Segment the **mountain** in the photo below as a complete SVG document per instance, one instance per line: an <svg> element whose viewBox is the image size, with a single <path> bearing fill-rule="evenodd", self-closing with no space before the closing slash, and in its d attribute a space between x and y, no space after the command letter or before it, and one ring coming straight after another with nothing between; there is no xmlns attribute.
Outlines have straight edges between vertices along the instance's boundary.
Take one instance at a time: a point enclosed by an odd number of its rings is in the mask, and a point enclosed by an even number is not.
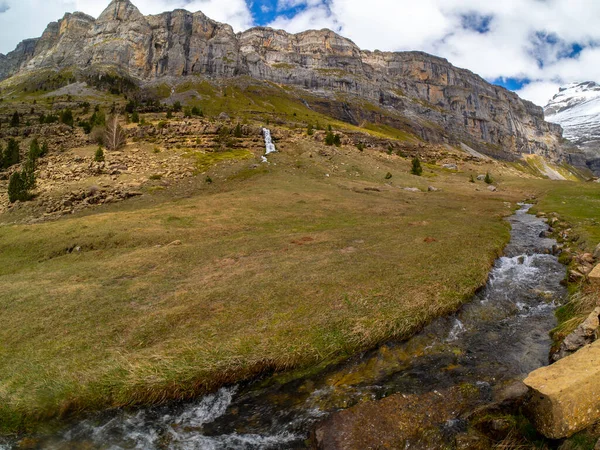
<svg viewBox="0 0 600 450"><path fill-rule="evenodd" d="M425 141L467 145L487 155L510 160L525 154L538 154L556 161L564 160L560 126L545 122L542 108L501 87L492 85L469 71L457 68L444 59L419 52L387 52L362 50L351 41L329 30L309 31L297 34L260 27L236 34L230 26L213 21L200 12L192 13L182 10L144 17L129 0L114 0L97 19L81 13L67 14L60 21L50 23L41 38L24 41L11 53L0 56L0 79L5 79L4 88L35 76L68 73L67 80L77 79L93 83L103 80L119 78L119 87L132 86L139 89L167 80L170 87L193 75L208 80L224 80L245 77L294 87L301 98L306 92L320 99L309 106L356 125L366 121L380 123L409 131Z"/></svg>
<svg viewBox="0 0 600 450"><path fill-rule="evenodd" d="M600 85L594 82L583 82L581 83L574 83L560 89L558 94L553 97L545 108L546 120L561 125L564 129L564 136L578 146L584 152L587 166L595 173L600 175Z"/></svg>

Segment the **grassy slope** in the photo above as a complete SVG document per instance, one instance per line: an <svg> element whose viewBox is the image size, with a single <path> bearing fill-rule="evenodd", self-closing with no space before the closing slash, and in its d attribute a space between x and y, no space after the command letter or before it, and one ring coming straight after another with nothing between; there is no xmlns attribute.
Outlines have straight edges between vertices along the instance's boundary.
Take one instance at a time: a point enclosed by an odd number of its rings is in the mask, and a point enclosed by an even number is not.
<svg viewBox="0 0 600 450"><path fill-rule="evenodd" d="M490 265L508 238L508 226L500 219L510 211L501 200L521 198L522 193L490 194L482 185L477 193L465 174L427 173L444 192L419 194L402 191L398 186L427 186L430 181L408 175L409 161L391 155L368 155L349 148L331 159L313 156L316 144L299 143L273 158L274 164L254 176L247 168L228 182L217 184L189 198L107 207L100 212L43 224L0 228L0 381L0 422L6 431L27 427L38 419L83 410L188 397L266 371L302 367L356 352L393 336L408 336L433 317L453 310L485 281ZM394 186L384 186L383 176L391 170ZM368 192L363 188L377 186L383 192ZM79 245L81 252L66 252ZM166 245L178 239L183 245Z"/></svg>

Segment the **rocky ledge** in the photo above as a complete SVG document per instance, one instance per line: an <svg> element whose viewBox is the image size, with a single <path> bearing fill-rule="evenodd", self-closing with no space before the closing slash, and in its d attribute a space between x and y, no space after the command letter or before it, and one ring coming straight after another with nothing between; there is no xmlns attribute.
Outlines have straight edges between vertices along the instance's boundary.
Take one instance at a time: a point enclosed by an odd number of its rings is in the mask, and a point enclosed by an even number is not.
<svg viewBox="0 0 600 450"><path fill-rule="evenodd" d="M473 73L453 66L446 60L418 52L391 53L363 51L351 41L329 30L311 31L295 34L268 28L255 28L236 34L230 26L213 21L200 12L192 13L181 10L146 17L128 0L114 0L97 19L81 13L67 14L60 21L49 24L41 38L25 41L6 56L0 54L0 79L46 70L58 71L65 69L91 77L104 73L118 73L139 86L160 78L196 75L215 78L245 76L299 87L321 95L336 106L333 110L339 118L359 125L363 120L386 122L391 125L403 124L424 140L435 142L464 143L488 155L508 159L534 152L556 161L565 159L561 145L562 128L545 122L542 109L501 87L492 85Z"/></svg>

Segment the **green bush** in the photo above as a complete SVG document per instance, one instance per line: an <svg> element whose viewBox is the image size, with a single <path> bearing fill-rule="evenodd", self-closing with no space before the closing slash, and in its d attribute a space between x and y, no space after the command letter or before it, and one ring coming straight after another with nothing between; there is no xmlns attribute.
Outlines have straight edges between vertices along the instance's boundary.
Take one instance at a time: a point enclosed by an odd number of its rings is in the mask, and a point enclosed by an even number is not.
<svg viewBox="0 0 600 450"><path fill-rule="evenodd" d="M394 176L389 172L388 172L385 177L386 180L388 180L392 178Z"/></svg>
<svg viewBox="0 0 600 450"><path fill-rule="evenodd" d="M492 184L494 181L489 172L487 172L485 177L484 182L487 184Z"/></svg>
<svg viewBox="0 0 600 450"><path fill-rule="evenodd" d="M313 124L309 124L307 128L307 135L309 136L313 136L314 134L314 129L312 125Z"/></svg>
<svg viewBox="0 0 600 450"><path fill-rule="evenodd" d="M357 143L359 144L356 144L357 149L362 152L365 148L365 144L361 143Z"/></svg>
<svg viewBox="0 0 600 450"><path fill-rule="evenodd" d="M95 153L94 160L94 161L98 162L102 162L105 161L105 157L104 152L101 146L99 146Z"/></svg>
<svg viewBox="0 0 600 450"><path fill-rule="evenodd" d="M26 182L21 172L17 171L12 174L9 180L8 191L9 200L12 204L17 201L25 201L29 199L30 195L27 188Z"/></svg>
<svg viewBox="0 0 600 450"><path fill-rule="evenodd" d="M173 105L173 111L177 112L181 112L182 110L182 106L180 101L176 101Z"/></svg>
<svg viewBox="0 0 600 450"><path fill-rule="evenodd" d="M336 147L340 147L341 145L341 139L339 135L337 134L335 134L333 139L333 143Z"/></svg>
<svg viewBox="0 0 600 450"><path fill-rule="evenodd" d="M35 138L31 141L29 149L28 158L32 158L35 159L39 158L42 154L42 150L40 146L37 138Z"/></svg>
<svg viewBox="0 0 600 450"><path fill-rule="evenodd" d="M192 112L191 108L187 107L184 110L184 118L191 118L192 116Z"/></svg>
<svg viewBox="0 0 600 450"><path fill-rule="evenodd" d="M415 157L412 161L411 174L418 176L421 176L423 171L421 165L420 161L418 157Z"/></svg>
<svg viewBox="0 0 600 450"><path fill-rule="evenodd" d="M334 145L335 138L334 134L330 131L326 132L325 143L327 146L331 146Z"/></svg>
<svg viewBox="0 0 600 450"><path fill-rule="evenodd" d="M168 119L172 119L173 115L173 114L171 110L169 110L168 112L167 110L166 117Z"/></svg>
<svg viewBox="0 0 600 450"><path fill-rule="evenodd" d="M140 120L139 115L137 111L135 111L132 113L131 120L133 123L139 123Z"/></svg>
<svg viewBox="0 0 600 450"><path fill-rule="evenodd" d="M203 113L201 109L200 109L196 106L194 106L191 111L193 116L203 116Z"/></svg>
<svg viewBox="0 0 600 450"><path fill-rule="evenodd" d="M73 127L74 123L73 115L71 110L69 109L65 109L67 110L62 111L60 115L60 120L62 123L67 125Z"/></svg>

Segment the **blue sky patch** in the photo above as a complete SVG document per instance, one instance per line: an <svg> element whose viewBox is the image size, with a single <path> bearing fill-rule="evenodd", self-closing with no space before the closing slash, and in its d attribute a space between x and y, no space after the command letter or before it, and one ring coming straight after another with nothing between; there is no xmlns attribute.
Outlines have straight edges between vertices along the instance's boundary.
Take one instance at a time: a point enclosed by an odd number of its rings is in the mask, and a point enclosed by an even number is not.
<svg viewBox="0 0 600 450"><path fill-rule="evenodd" d="M531 82L527 79L505 78L501 77L491 81L492 83L513 91L519 90Z"/></svg>
<svg viewBox="0 0 600 450"><path fill-rule="evenodd" d="M251 11L255 24L259 26L264 26L270 23L279 17L293 18L296 15L306 9L306 5L302 4L291 8L279 8L277 0L254 0L248 4Z"/></svg>
<svg viewBox="0 0 600 450"><path fill-rule="evenodd" d="M484 34L490 31L490 26L492 22L494 17L491 15L483 15L473 12L474 13L465 14L461 15L461 24L463 28L477 32L481 34Z"/></svg>

